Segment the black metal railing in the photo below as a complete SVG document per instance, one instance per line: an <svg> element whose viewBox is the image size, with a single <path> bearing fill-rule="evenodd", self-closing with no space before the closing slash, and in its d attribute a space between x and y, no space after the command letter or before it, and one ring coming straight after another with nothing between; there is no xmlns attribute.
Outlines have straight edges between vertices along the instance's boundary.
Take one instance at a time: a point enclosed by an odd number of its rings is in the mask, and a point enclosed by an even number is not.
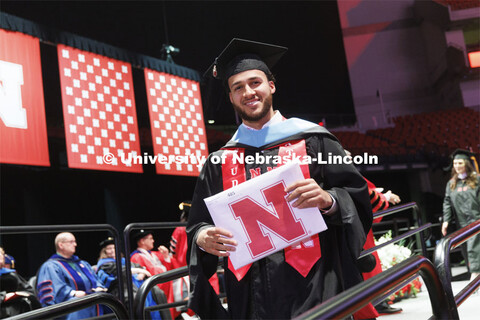
<svg viewBox="0 0 480 320"><path fill-rule="evenodd" d="M119 233L116 228L109 224L69 224L65 225L40 225L18 226L0 226L0 234L14 234L37 233L73 232L107 231L111 233L114 239L115 246L118 250L115 250L116 264L116 268L121 272L117 272L119 291L119 297L120 301L125 302L125 298L123 295L124 282L121 263L121 251L117 248L121 248L120 243L121 239Z"/></svg>
<svg viewBox="0 0 480 320"><path fill-rule="evenodd" d="M373 219L386 216L410 209L418 209L418 205L414 202L410 202L405 204L397 205L391 208L389 208L385 210L379 211L373 214Z"/></svg>
<svg viewBox="0 0 480 320"><path fill-rule="evenodd" d="M455 302L457 306L457 308L473 293L474 293L476 289L480 286L480 275L478 275L475 279L468 283L455 297Z"/></svg>
<svg viewBox="0 0 480 320"><path fill-rule="evenodd" d="M360 258L367 255L372 253L372 252L376 251L381 248L409 237L418 233L420 233L427 229L431 227L432 226L431 222L417 228L404 233L386 242L380 244L372 248L362 251L360 255Z"/></svg>
<svg viewBox="0 0 480 320"><path fill-rule="evenodd" d="M448 235L440 240L435 249L434 258L434 264L439 274L441 280L444 285L447 295L450 300L455 301L455 305L451 306L452 312L454 315L453 319L458 319L459 317L457 309L457 305L460 305L480 284L479 276L458 294L454 297L451 284L452 274L451 276L450 261L450 251L464 243L470 238L480 233L480 220L477 220L469 225Z"/></svg>
<svg viewBox="0 0 480 320"><path fill-rule="evenodd" d="M417 228L404 233L388 241L366 250L362 251L360 254L359 259L380 249L391 244L402 240L424 231L434 226L430 222L424 225ZM387 292L383 294L384 295L377 299L372 299L373 306L381 302L391 294L391 292L395 292L400 289L405 285L400 283L398 286L393 287ZM414 275L407 281L404 283L409 283L418 276Z"/></svg>
<svg viewBox="0 0 480 320"><path fill-rule="evenodd" d="M359 310L373 300L381 298L387 290L405 283L411 279L412 275L419 273L423 279L429 293L432 311L436 319L452 319L454 314L449 306L450 305L442 283L436 270L430 260L422 256L412 256L389 269L351 288L328 300L295 318L297 320L324 319L331 319L344 318Z"/></svg>
<svg viewBox="0 0 480 320"><path fill-rule="evenodd" d="M166 303L151 307L144 308L146 297L149 292L154 286L158 284L163 283L177 279L188 275L188 268L189 267L185 266L168 271L164 273L158 274L151 277L146 280L139 289L135 297L135 306L134 319L145 319L145 311L152 311L187 305L187 301L183 301L171 303ZM225 259L219 259L218 266L223 265ZM219 299L224 296L219 295Z"/></svg>
<svg viewBox="0 0 480 320"><path fill-rule="evenodd" d="M414 210L413 211L413 218L417 227L421 226L423 224L421 216L419 213L419 208L415 202L412 202L400 205L396 205L395 207L380 211L373 214L373 219L390 215L403 211L410 209ZM427 256L427 250L426 246L424 230L422 230L418 235L417 243L419 243L421 252L423 256Z"/></svg>
<svg viewBox="0 0 480 320"><path fill-rule="evenodd" d="M53 305L24 313L8 318L8 320L20 320L43 319L52 319L95 305L100 304L108 306L114 313L118 319L130 319L123 303L114 296L107 293L95 293L89 295Z"/></svg>
<svg viewBox="0 0 480 320"><path fill-rule="evenodd" d="M125 259L126 273L127 279L131 279L132 275L131 270L131 265L130 256L131 252L130 239L130 235L132 231L142 229L172 229L180 226L184 226L188 225L184 222L146 222L142 223L132 223L127 225L124 230L123 235L124 235L125 253L127 259ZM129 313L131 318L133 319L133 312L134 308L133 299L134 301L133 292L133 287L131 281L127 281L128 307Z"/></svg>
<svg viewBox="0 0 480 320"><path fill-rule="evenodd" d="M154 286L158 284L163 283L177 279L184 276L188 275L188 269L185 265L184 267L179 268L165 272L160 274L154 275L146 280L138 290L135 296L135 300L134 304L135 308L134 315L134 319L145 319L145 301L148 293Z"/></svg>

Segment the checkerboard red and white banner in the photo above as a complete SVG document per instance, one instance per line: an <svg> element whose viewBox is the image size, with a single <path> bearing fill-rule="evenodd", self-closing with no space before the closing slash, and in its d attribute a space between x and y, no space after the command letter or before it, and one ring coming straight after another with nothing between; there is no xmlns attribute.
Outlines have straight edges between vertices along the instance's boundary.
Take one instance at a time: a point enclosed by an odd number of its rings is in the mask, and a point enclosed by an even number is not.
<svg viewBox="0 0 480 320"><path fill-rule="evenodd" d="M165 161L156 161L156 173L163 174L194 176L198 176L201 168L196 159L205 159L208 155L208 151L199 84L198 82L173 75L152 70L145 69L145 75L154 153L159 157L164 157Z"/></svg>
<svg viewBox="0 0 480 320"><path fill-rule="evenodd" d="M34 37L17 32L13 32L0 29L0 162L18 164L46 166L50 165L49 158L43 89L39 39Z"/></svg>
<svg viewBox="0 0 480 320"><path fill-rule="evenodd" d="M141 154L133 88L132 73L130 64L63 45L58 45L58 55L61 85L68 160L69 167L74 168L135 172L143 172L142 165L134 162L121 161Z"/></svg>

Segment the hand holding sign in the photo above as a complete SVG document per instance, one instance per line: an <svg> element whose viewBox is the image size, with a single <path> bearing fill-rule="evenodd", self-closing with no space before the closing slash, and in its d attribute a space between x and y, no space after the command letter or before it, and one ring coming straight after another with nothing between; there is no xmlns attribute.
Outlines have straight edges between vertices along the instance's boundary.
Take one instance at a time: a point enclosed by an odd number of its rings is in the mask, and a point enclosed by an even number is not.
<svg viewBox="0 0 480 320"><path fill-rule="evenodd" d="M235 251L235 247L238 243L234 240L229 238L233 238L233 234L227 230L219 227L210 227L201 230L198 235L196 241L197 245L207 252L214 255L222 257L230 255L228 251Z"/></svg>
<svg viewBox="0 0 480 320"><path fill-rule="evenodd" d="M289 202L293 200L298 199L291 206L301 209L306 208L317 208L325 210L331 207L333 203L333 201L330 195L320 187L314 179L308 178L310 179L300 180L292 184L285 189L285 192L290 193L286 199Z"/></svg>
<svg viewBox="0 0 480 320"><path fill-rule="evenodd" d="M302 209L293 207L288 201L287 187L299 182L297 186L290 189L302 188L293 199L307 193L302 199L306 206L311 206L311 196L318 201L319 191L320 187L314 188L309 180L305 180L298 163L292 163L278 168L204 200L215 223L216 228L209 228L201 231L196 242L207 252L220 256L229 256L235 269L250 263L282 249L298 243L326 229L323 217L316 206Z"/></svg>

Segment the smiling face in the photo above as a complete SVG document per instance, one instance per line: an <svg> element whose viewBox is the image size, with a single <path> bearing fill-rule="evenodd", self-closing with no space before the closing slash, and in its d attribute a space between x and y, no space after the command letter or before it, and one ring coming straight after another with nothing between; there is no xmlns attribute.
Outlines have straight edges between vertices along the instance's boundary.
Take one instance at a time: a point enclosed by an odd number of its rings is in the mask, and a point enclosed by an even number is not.
<svg viewBox="0 0 480 320"><path fill-rule="evenodd" d="M229 94L230 100L234 108L242 119L244 124L259 130L265 123L269 121L274 114L272 106L272 96L276 89L273 81L268 81L267 77L263 71L253 69L245 71L231 76L228 80L228 85L230 90Z"/></svg>
<svg viewBox="0 0 480 320"><path fill-rule="evenodd" d="M110 244L105 247L105 253L108 258L115 258L115 246L114 244Z"/></svg>
<svg viewBox="0 0 480 320"><path fill-rule="evenodd" d="M465 161L464 159L455 159L453 162L453 166L457 174L462 174L466 172L466 168Z"/></svg>

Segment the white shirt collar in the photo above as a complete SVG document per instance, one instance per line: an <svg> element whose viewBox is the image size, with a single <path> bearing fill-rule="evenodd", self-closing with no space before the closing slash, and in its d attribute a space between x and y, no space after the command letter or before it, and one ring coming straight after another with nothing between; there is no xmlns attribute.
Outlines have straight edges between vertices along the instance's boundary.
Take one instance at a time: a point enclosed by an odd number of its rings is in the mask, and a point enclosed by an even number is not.
<svg viewBox="0 0 480 320"><path fill-rule="evenodd" d="M241 125L250 130L258 131L271 125L284 121L284 119L280 112L281 111L275 110L274 115L270 120L263 125L261 129L256 129L248 126L243 123Z"/></svg>

